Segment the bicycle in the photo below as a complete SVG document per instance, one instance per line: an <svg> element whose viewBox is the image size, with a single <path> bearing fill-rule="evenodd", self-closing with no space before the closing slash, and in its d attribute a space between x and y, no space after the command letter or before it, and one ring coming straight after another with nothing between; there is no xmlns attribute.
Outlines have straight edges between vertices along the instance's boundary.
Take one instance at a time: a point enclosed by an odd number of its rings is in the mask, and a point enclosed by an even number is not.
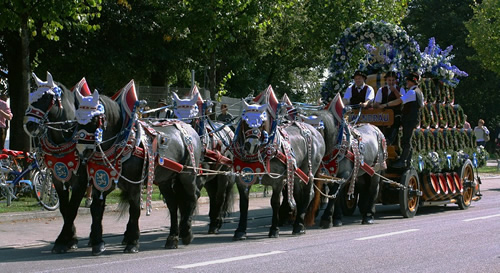
<svg viewBox="0 0 500 273"><path fill-rule="evenodd" d="M50 171L44 166L39 163L36 153L27 153L3 149L0 155L0 196L7 199L7 206L10 206L12 200L18 199L18 195L34 192L39 204L46 209L51 211L56 210L59 206L59 199L52 181L52 177ZM24 169L18 161L24 158L28 164ZM22 179L30 173L32 180Z"/></svg>

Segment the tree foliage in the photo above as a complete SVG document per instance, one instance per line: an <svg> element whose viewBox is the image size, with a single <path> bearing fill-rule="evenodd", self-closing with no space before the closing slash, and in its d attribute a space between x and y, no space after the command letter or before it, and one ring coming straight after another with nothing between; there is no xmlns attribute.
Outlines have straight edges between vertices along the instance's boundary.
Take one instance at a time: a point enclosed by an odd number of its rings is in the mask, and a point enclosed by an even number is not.
<svg viewBox="0 0 500 273"><path fill-rule="evenodd" d="M30 88L31 61L30 56L30 42L34 39L47 39L57 41L59 37L57 32L68 26L79 26L87 30L94 30L99 27L91 24L90 20L99 16L100 0L89 0L55 1L47 0L27 1L5 0L0 2L1 15L0 20L0 48L2 55L0 67L5 67L8 71L9 93L11 100L13 117L11 124L11 135L17 136L10 139L10 148L26 151L29 147L29 139L23 129L23 122L24 112L28 104L28 95Z"/></svg>
<svg viewBox="0 0 500 273"><path fill-rule="evenodd" d="M484 68L488 69L500 75L500 1L496 0L483 0L482 3L475 3L473 7L474 16L465 24L469 32L469 35L467 40L468 44L474 48L477 52L473 59L480 61Z"/></svg>

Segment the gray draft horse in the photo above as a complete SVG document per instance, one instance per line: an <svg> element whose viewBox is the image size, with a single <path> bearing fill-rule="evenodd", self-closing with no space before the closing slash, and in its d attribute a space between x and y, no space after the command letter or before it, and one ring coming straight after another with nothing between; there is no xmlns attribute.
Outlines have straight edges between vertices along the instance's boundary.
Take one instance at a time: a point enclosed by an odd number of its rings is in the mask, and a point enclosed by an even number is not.
<svg viewBox="0 0 500 273"><path fill-rule="evenodd" d="M320 227L325 228L332 227L332 221L335 226L342 226L342 216L340 206L340 199L343 193L343 187L349 187L347 191L351 194L359 193L359 208L362 215L362 224L370 224L374 223L375 207L379 186L380 178L377 174L386 169L387 150L384 136L378 128L370 124L362 124L350 127L343 118L344 107L339 96L330 103L329 109L316 112L317 120L321 120L324 126L323 133L326 145L326 152L319 172L328 175L344 179L347 183L334 183L328 184L329 192L338 198L330 198L321 218ZM316 214L319 194L312 203L315 207L308 213ZM317 188L323 188L320 184Z"/></svg>
<svg viewBox="0 0 500 273"><path fill-rule="evenodd" d="M313 175L318 169L324 154L325 144L322 135L310 125L298 122L288 122L278 126L278 120L270 121L268 117L274 109L266 104L261 105L257 104L249 105L243 101L244 107L242 118L237 127L235 140L233 141L232 148L234 155L233 170L241 174L247 174L239 178L237 185L240 197L240 221L234 235L233 240L246 240L246 235L249 199L249 192L252 185L259 179L262 184L271 186L273 190L271 204L273 212L269 234L270 239L279 237L279 219L280 199L282 190L287 191L286 198L296 215L293 227L293 235L300 235L305 233L304 217L312 197L314 179ZM269 87L270 92L267 96L275 96Z"/></svg>
<svg viewBox="0 0 500 273"><path fill-rule="evenodd" d="M76 229L74 222L82 199L85 193L88 183L85 168L81 166L76 151L76 143L74 139L76 124L70 121L75 120L75 110L78 105L74 94L81 92L86 95L91 94L84 78L75 86L74 91L70 91L62 85L54 81L51 74L47 71L47 81L42 81L34 73L33 76L38 87L36 91L30 94L30 104L27 109L24 120L24 128L27 134L36 139L41 148L45 164L50 169L53 176L53 182L60 200L60 211L64 221L62 229L56 240L52 249L52 253L64 253L77 248L78 240L76 236Z"/></svg>
<svg viewBox="0 0 500 273"><path fill-rule="evenodd" d="M187 245L191 243L194 237L192 231L192 218L196 208L197 201L200 195L197 176L202 148L202 144L198 135L189 125L179 121L166 121L150 125L140 122L138 128L139 132L145 131L144 135L136 137L138 140L145 138L144 145L147 149L148 156L158 154L154 161L154 180L164 198L170 213L171 222L170 233L164 248L173 249L178 247L179 236L181 237L183 244ZM126 103L120 103L106 96L90 96L86 98L90 108L98 109L100 103L104 110L105 118L101 120L100 115L91 116L93 121L83 127L88 132L94 132L102 128L102 137L103 149L107 140L113 140L116 136L120 137L123 133L123 121L122 108ZM140 185L124 181L120 177L119 186L128 190L128 195L131 199L134 215L133 221L128 223L126 235L130 235L131 242L137 246L133 248L134 252L138 250L138 218L140 214ZM127 166L123 165L121 176L138 181L145 167L149 174L153 169L148 160L147 164L139 159ZM96 229L96 232L102 233L102 230ZM180 222L177 216L180 211ZM136 146L140 143L131 143ZM100 239L97 233L95 238ZM103 200L100 204L104 206Z"/></svg>
<svg viewBox="0 0 500 273"><path fill-rule="evenodd" d="M231 172L232 154L229 149L229 145L234 137L234 132L228 127L221 123L211 121L205 114L204 110L211 106L208 102L203 101L196 85L191 91L189 97L181 100L176 93L173 93L174 111L175 116L185 122L190 124L199 134L203 145L202 162L202 167L213 172L199 177L202 186L204 186L209 196L210 204L209 216L210 220L208 234L217 234L223 223L223 219L232 210L234 196L233 191L234 183L234 179L222 173L218 174L216 172Z"/></svg>

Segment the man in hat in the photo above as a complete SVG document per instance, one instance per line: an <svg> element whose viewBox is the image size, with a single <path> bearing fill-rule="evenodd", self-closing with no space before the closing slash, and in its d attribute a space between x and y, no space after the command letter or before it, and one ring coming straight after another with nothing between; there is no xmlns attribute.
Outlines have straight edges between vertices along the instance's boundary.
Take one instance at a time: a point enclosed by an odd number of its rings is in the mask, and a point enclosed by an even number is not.
<svg viewBox="0 0 500 273"><path fill-rule="evenodd" d="M363 108L368 107L374 98L374 89L370 86L365 84L367 77L364 72L358 70L354 73L353 78L355 83L348 87L344 95L344 104L348 105L352 105L359 104Z"/></svg>
<svg viewBox="0 0 500 273"><path fill-rule="evenodd" d="M397 86L397 73L394 71L389 71L384 75L385 82L385 86L381 87L377 92L375 96L374 103L374 108L378 108L379 104L384 104L390 101L395 100L399 98L405 94L405 88ZM389 144L393 143L396 137L400 127L401 123L401 116L402 104L387 108L393 110L394 115L393 124L390 128L384 128L383 132L386 137Z"/></svg>
<svg viewBox="0 0 500 273"><path fill-rule="evenodd" d="M156 111L156 118L161 119L167 119L172 117L173 116L171 110L167 108L163 108L163 109ZM159 108L167 106L167 102L166 99L159 99L157 104L157 108Z"/></svg>
<svg viewBox="0 0 500 273"><path fill-rule="evenodd" d="M396 168L401 168L408 167L410 163L412 150L411 142L411 138L413 134L413 131L417 126L419 122L419 110L424 104L424 100L422 92L418 87L418 83L421 77L417 73L411 72L406 77L406 83L407 89L405 94L399 98L384 104L380 104L379 108L385 108L403 104L402 115L402 120L403 133L401 142L403 150L398 161L391 165Z"/></svg>

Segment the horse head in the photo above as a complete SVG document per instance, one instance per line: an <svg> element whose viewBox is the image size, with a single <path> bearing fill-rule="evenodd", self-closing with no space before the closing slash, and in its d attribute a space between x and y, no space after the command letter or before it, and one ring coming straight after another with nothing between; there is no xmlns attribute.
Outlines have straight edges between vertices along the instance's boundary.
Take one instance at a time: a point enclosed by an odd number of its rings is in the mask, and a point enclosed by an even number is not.
<svg viewBox="0 0 500 273"><path fill-rule="evenodd" d="M268 133L265 127L267 119L267 104L262 105L256 104L249 104L243 101L244 105L242 116L241 127L241 131L244 137L244 149L247 154L252 155L258 152L259 147L268 143Z"/></svg>
<svg viewBox="0 0 500 273"><path fill-rule="evenodd" d="M191 123L191 121L199 115L199 108L197 104L198 98L198 93L194 94L191 98L184 99L180 99L177 94L173 91L174 113L175 115L182 120L187 123Z"/></svg>
<svg viewBox="0 0 500 273"><path fill-rule="evenodd" d="M99 94L96 89L91 96L83 96L78 92L74 92L79 105L78 109L76 111L76 119L78 124L77 135L77 149L81 158L85 160L88 159L95 150L96 145L102 143L103 131L106 127L105 110L104 106L100 101Z"/></svg>
<svg viewBox="0 0 500 273"><path fill-rule="evenodd" d="M30 93L29 98L29 105L25 113L24 122L24 129L29 136L36 137L41 136L46 130L44 123L49 120L49 115L55 117L62 108L61 99L63 91L54 81L52 75L47 71L47 81L41 81L33 72L33 76L37 84L37 88L35 92Z"/></svg>

